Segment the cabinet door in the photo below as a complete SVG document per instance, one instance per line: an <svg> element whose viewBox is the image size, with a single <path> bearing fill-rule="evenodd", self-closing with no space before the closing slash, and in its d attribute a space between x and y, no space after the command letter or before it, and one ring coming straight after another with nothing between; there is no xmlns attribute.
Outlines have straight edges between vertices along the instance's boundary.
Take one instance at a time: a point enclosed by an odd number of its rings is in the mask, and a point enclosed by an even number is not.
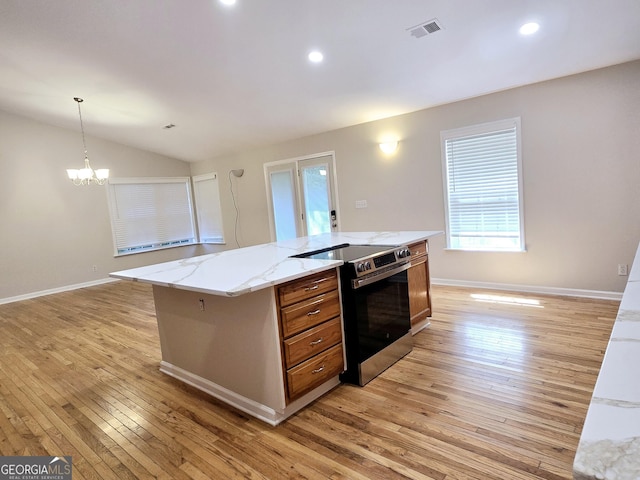
<svg viewBox="0 0 640 480"><path fill-rule="evenodd" d="M410 307L411 323L412 329L425 321L431 314L431 305L429 291L428 255L411 263L412 267L408 270L409 302Z"/></svg>

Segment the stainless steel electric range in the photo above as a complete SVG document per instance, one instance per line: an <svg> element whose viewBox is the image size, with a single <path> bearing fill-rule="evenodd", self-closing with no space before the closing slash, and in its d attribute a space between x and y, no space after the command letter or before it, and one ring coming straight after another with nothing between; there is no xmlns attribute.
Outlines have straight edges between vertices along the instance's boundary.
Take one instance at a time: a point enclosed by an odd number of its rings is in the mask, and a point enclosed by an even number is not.
<svg viewBox="0 0 640 480"><path fill-rule="evenodd" d="M407 270L410 266L410 252L407 246L390 247L386 246L354 245L343 244L329 249L301 254L296 257L323 259L338 259L345 263L340 267L341 287L347 368L341 376L341 380L363 386L412 350L413 344L411 334Z"/></svg>

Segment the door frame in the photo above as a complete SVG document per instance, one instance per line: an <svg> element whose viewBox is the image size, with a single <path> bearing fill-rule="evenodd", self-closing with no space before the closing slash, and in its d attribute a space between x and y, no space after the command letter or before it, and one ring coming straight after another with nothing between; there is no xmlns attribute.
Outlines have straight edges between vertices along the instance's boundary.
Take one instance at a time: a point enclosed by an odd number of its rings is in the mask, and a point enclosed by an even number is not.
<svg viewBox="0 0 640 480"><path fill-rule="evenodd" d="M336 227L331 230L340 231L340 223L341 217L339 207L339 198L337 184L337 173L335 155L335 151L327 151L265 163L263 167L268 210L270 237L272 242L276 241L275 228L275 223L270 184L269 169L275 166L287 164L295 164L295 182L296 204L297 214L301 215L303 203L300 187L299 165L301 161L313 160L325 157L331 157L331 170L330 181L335 203L334 208L337 215L336 222ZM298 217L297 221L302 220ZM298 229L295 230L299 233Z"/></svg>

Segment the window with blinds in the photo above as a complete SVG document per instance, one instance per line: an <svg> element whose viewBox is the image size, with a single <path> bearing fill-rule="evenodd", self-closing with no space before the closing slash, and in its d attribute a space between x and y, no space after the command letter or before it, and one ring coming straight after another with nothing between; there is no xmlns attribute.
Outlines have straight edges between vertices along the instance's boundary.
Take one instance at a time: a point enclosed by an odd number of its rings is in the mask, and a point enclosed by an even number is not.
<svg viewBox="0 0 640 480"><path fill-rule="evenodd" d="M196 230L191 198L190 177L180 177L178 178L148 178L110 179L108 192L110 212L116 255L122 255L183 245L196 243Z"/></svg>
<svg viewBox="0 0 640 480"><path fill-rule="evenodd" d="M501 251L525 251L522 208L522 178L519 135L520 129L520 118L441 132L446 219L447 248L462 250Z"/></svg>
<svg viewBox="0 0 640 480"><path fill-rule="evenodd" d="M224 243L221 206L220 202L218 177L216 173L211 173L193 177L194 196L198 227L198 237L200 243L212 243L219 244Z"/></svg>

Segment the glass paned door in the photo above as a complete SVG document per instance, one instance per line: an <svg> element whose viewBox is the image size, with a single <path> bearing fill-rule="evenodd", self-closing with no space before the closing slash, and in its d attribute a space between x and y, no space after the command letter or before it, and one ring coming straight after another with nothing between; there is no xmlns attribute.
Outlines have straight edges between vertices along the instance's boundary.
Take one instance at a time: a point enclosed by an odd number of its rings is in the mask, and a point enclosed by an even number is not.
<svg viewBox="0 0 640 480"><path fill-rule="evenodd" d="M331 194L329 170L329 166L328 162L320 163L308 161L300 164L301 179L303 196L304 218L307 235L313 235L330 232L332 228L331 221Z"/></svg>
<svg viewBox="0 0 640 480"><path fill-rule="evenodd" d="M334 231L338 229L336 200L333 170L334 161L332 153L292 160L288 162L279 162L265 165L269 201L272 236L277 241L284 240L300 236L314 235Z"/></svg>
<svg viewBox="0 0 640 480"><path fill-rule="evenodd" d="M297 211L295 187L295 180L294 168L289 167L282 170L272 171L269 174L271 189L271 197L272 203L276 237L277 240L284 240L297 237Z"/></svg>

